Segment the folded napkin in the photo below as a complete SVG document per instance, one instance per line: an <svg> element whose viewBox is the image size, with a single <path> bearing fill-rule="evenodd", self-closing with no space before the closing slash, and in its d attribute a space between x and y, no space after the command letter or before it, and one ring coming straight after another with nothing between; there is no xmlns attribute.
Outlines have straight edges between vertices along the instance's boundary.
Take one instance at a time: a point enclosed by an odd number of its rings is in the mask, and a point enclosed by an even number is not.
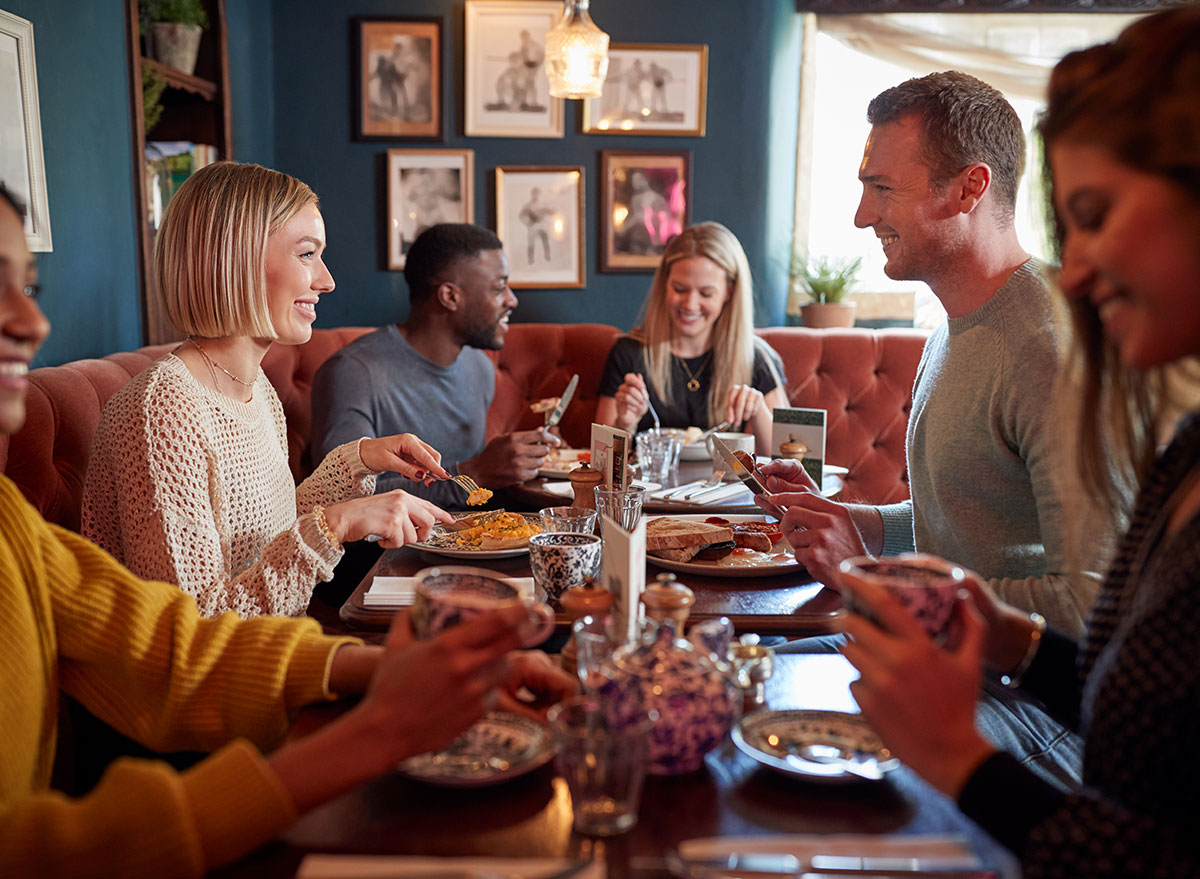
<svg viewBox="0 0 1200 879"><path fill-rule="evenodd" d="M570 866L574 861L560 858L430 857L356 855L320 855L306 855L296 874L296 879L342 879L351 875L357 879L401 879L418 876L434 879L440 875L460 879L465 875L477 875L482 879L486 877L534 879L551 876ZM606 863L598 858L573 875L572 879L605 879Z"/></svg>
<svg viewBox="0 0 1200 879"><path fill-rule="evenodd" d="M389 608L410 606L414 600L417 577L376 576L362 600L364 607ZM520 578L510 578L496 572L483 570L471 569L471 572L493 577L513 586L523 594L533 595L534 589L532 577ZM450 572L465 570L458 566L439 566L441 570Z"/></svg>
<svg viewBox="0 0 1200 879"><path fill-rule="evenodd" d="M678 848L680 856L688 860L709 860L735 854L786 854L794 856L805 866L816 856L838 856L858 858L882 858L921 859L923 869L972 870L980 867L981 863L964 837L957 835L842 834L836 835L814 835L775 835L702 838L683 841Z"/></svg>
<svg viewBox="0 0 1200 879"><path fill-rule="evenodd" d="M700 505L710 505L724 502L748 491L741 482L735 482L723 487L707 492L697 498L686 500L680 498L672 499Z"/></svg>

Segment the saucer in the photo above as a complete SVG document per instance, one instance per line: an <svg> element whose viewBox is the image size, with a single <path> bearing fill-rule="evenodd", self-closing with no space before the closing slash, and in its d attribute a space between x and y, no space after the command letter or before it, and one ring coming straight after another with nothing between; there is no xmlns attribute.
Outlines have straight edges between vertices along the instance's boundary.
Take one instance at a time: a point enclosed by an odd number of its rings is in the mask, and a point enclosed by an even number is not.
<svg viewBox="0 0 1200 879"><path fill-rule="evenodd" d="M526 774L544 765L554 756L556 748L551 731L532 719L506 712L491 712L478 721L445 749L412 757L400 763L396 768L402 775L437 786L467 788L494 785Z"/></svg>

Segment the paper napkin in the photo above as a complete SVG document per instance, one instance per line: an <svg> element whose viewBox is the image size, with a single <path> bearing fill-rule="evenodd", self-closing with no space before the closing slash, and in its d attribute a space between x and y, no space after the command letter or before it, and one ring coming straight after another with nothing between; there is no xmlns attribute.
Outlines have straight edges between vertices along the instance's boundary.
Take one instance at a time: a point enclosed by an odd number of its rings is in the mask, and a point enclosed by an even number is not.
<svg viewBox="0 0 1200 879"><path fill-rule="evenodd" d="M814 835L775 835L701 838L684 841L679 846L679 854L687 860L709 860L735 854L786 854L794 856L803 864L808 864L814 856L839 856L861 858L888 858L919 859L931 869L968 870L979 868L981 863L965 838L958 835L856 834Z"/></svg>
<svg viewBox="0 0 1200 879"><path fill-rule="evenodd" d="M557 873L572 864L570 859L548 858L422 857L362 855L319 855L306 855L296 874L296 879L341 879L351 876L361 879L403 879L414 876L427 876L431 879L441 874L459 879L465 874L474 874L505 877L518 876L528 879L537 879ZM604 879L606 872L605 862L598 858L573 875L572 879Z"/></svg>
<svg viewBox="0 0 1200 879"><path fill-rule="evenodd" d="M410 606L414 600L417 577L376 576L362 599L363 606L370 608L394 608ZM485 575L494 577L515 587L524 594L533 594L534 588L532 577L520 578L509 578L494 572L480 571ZM457 570L457 566L439 566L441 570L451 572Z"/></svg>

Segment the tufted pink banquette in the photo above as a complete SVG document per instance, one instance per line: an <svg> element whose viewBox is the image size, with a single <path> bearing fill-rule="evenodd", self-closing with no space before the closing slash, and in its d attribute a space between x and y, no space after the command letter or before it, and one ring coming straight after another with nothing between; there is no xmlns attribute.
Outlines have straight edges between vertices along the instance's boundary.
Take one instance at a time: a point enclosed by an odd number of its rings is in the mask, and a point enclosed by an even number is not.
<svg viewBox="0 0 1200 879"><path fill-rule="evenodd" d="M851 468L845 480L845 498L876 503L891 502L908 497L903 443L913 381L926 334L915 330L819 330L800 328L771 328L758 331L783 357L792 405L829 409L827 461ZM161 345L31 371L25 428L11 438L0 436L0 466L47 519L76 530L79 526L81 493L90 445L103 405L128 379L174 346ZM504 350L490 353L497 365L496 396L488 415L488 436L539 424L541 416L530 412L529 402L560 393L572 373L580 374L579 391L563 423L564 438L572 445L586 445L596 405L596 392L606 356L620 330L601 324L516 324L510 327ZM336 350L370 329L350 327L315 331L312 340L300 347L273 346L262 366L279 394L288 421L289 461L298 478L306 472L311 416L310 392L315 371Z"/></svg>

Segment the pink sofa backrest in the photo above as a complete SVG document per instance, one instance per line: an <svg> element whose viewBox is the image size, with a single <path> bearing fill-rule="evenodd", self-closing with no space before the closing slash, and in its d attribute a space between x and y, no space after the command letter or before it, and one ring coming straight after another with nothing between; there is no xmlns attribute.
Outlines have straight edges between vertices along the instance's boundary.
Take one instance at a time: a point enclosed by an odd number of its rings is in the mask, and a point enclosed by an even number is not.
<svg viewBox="0 0 1200 879"><path fill-rule="evenodd" d="M913 381L926 333L913 330L816 330L801 328L770 328L758 333L779 352L785 365L792 405L829 409L827 461L851 468L845 480L845 498L877 503L897 501L908 497L904 439ZM174 346L160 345L31 371L25 428L11 438L0 436L0 469L15 482L48 520L78 530L81 494L91 442L104 404L131 377ZM504 350L489 353L496 365L496 395L487 420L488 436L539 425L543 417L530 411L530 402L560 393L573 373L580 374L579 391L562 424L565 439L573 446L587 446L596 405L596 391L607 353L621 331L603 324L520 324L511 326ZM296 478L305 476L311 421L311 389L314 373L333 352L372 328L350 327L315 330L311 341L300 347L274 346L262 363L281 400L288 422L289 462Z"/></svg>

